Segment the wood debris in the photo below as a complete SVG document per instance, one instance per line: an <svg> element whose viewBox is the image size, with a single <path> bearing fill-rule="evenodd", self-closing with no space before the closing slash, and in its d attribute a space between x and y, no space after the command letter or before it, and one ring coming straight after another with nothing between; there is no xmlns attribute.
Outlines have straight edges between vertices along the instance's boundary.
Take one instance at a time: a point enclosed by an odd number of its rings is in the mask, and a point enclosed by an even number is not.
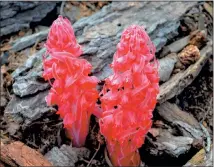
<svg viewBox="0 0 214 167"><path fill-rule="evenodd" d="M184 71L182 71L176 74L170 78L167 82L163 83L160 87L160 92L158 96L158 102L161 103L165 102L166 100L170 99L175 96L181 93L185 87L186 88L189 84L193 83L192 82L199 73L211 54L212 52L212 48L210 43L209 45L205 46L200 52L200 59L194 64L193 64L190 66Z"/></svg>
<svg viewBox="0 0 214 167"><path fill-rule="evenodd" d="M3 144L1 141L1 155L0 160L4 163L11 166L52 166L52 164L47 160L38 152L36 150L32 149L24 144L24 143L17 141L18 142L13 142L9 144Z"/></svg>

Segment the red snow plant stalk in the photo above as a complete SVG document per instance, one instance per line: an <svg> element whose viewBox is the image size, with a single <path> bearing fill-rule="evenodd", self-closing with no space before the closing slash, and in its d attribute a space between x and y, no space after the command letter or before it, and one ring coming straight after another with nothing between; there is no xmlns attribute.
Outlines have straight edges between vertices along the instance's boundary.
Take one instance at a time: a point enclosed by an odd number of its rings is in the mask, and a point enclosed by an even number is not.
<svg viewBox="0 0 214 167"><path fill-rule="evenodd" d="M104 135L107 143L107 148L110 159L114 166L139 166L140 162L140 158L138 150L144 143L145 136L152 125L152 113L156 104L156 98L159 91L159 80L157 62L155 59L155 48L149 37L143 28L136 25L132 25L123 32L120 42L117 46L117 50L114 56L111 66L114 73L106 79L104 87L101 93L101 105L103 112L100 122L101 133Z"/></svg>
<svg viewBox="0 0 214 167"><path fill-rule="evenodd" d="M94 109L98 95L96 87L98 81L96 77L92 77L88 76L91 70L92 66L87 60L79 58L82 53L80 46L77 42L75 38L74 32L71 25L69 21L61 16L59 16L57 20L54 21L51 27L46 44L47 53L44 57L43 63L44 71L43 76L45 80L49 80L54 79L50 92L46 99L48 105L58 105L58 113L63 120L63 124L72 140L73 145L77 147L83 146L85 142L88 131L90 118L91 114Z"/></svg>

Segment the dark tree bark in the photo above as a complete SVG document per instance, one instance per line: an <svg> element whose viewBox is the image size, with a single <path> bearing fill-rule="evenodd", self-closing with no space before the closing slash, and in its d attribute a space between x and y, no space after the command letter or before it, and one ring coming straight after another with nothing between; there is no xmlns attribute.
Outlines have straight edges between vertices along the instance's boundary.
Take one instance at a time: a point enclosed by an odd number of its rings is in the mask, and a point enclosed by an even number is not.
<svg viewBox="0 0 214 167"><path fill-rule="evenodd" d="M5 2L0 2L0 36L2 36L7 35L11 33L16 32L25 28L29 28L30 27L30 23L37 22L41 21L44 17L56 7L56 2L10 2L3 1Z"/></svg>

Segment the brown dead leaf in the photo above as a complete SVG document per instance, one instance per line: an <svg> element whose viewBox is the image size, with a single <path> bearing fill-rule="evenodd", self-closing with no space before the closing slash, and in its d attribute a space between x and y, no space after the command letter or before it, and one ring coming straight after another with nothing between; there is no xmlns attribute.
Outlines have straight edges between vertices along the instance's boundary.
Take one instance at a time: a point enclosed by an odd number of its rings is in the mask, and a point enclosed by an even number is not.
<svg viewBox="0 0 214 167"><path fill-rule="evenodd" d="M49 161L44 158L42 154L41 154L35 150L27 146L24 143L17 141L6 145L3 145L1 148L1 161L2 161L8 164L8 160L10 163L21 166L52 166L52 165ZM5 162L6 160L7 162Z"/></svg>

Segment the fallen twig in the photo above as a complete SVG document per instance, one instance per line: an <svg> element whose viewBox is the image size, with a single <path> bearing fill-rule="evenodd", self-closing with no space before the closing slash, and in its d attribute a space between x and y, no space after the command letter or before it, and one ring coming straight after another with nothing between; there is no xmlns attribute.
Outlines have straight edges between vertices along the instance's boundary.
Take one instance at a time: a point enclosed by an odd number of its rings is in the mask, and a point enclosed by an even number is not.
<svg viewBox="0 0 214 167"><path fill-rule="evenodd" d="M84 159L84 158L81 157L80 160L85 162L88 163L89 163L89 161Z"/></svg>
<svg viewBox="0 0 214 167"><path fill-rule="evenodd" d="M211 140L210 135L208 131L203 125L204 124L200 123L200 126L206 136L207 142L207 146L205 147L206 153L209 153L211 146Z"/></svg>
<svg viewBox="0 0 214 167"><path fill-rule="evenodd" d="M99 142L98 149L97 147L96 151L87 165L87 167L89 167L92 161L96 155L100 148L100 144Z"/></svg>
<svg viewBox="0 0 214 167"><path fill-rule="evenodd" d="M59 123L52 125L50 125L51 127L56 126L60 126L64 123L63 122L59 122Z"/></svg>

